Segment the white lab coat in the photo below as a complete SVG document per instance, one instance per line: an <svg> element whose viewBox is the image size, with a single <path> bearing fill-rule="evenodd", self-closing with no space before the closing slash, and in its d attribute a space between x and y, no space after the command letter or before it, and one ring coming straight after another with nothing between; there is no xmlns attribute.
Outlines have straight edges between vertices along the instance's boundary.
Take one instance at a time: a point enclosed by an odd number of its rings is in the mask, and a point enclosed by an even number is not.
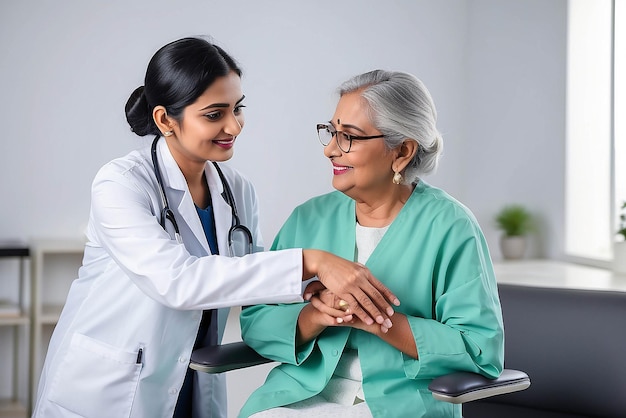
<svg viewBox="0 0 626 418"><path fill-rule="evenodd" d="M139 417L148 418L171 417L184 379L203 310L255 304L301 301L302 250L257 253L239 258L212 256L185 179L162 138L156 147L169 204L178 223L184 245L179 243L159 225L159 215L163 206L151 159L149 146L133 152L104 166L93 181L92 202L84 259L78 279L73 282L62 314L52 336L40 381L33 417ZM241 220L252 232L256 251L263 251L255 190L250 182L223 163L223 171L232 190ZM214 165L207 163L206 174L213 203L219 254L228 254L227 233L231 223L231 210L221 195L222 185ZM199 399L203 404L202 417L226 417L225 382L221 376L199 374L203 394ZM219 311L219 339L223 334L227 309Z"/></svg>

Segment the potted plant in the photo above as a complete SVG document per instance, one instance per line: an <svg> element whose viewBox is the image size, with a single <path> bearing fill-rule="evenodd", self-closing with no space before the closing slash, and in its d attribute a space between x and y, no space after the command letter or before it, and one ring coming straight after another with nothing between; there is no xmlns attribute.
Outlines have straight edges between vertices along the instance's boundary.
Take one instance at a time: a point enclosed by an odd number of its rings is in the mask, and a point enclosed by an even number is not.
<svg viewBox="0 0 626 418"><path fill-rule="evenodd" d="M616 235L622 237L614 242L613 268L614 272L626 274L626 201L623 201L620 209L621 211L619 217L619 225L617 230Z"/></svg>
<svg viewBox="0 0 626 418"><path fill-rule="evenodd" d="M500 247L502 254L505 259L519 259L523 258L526 248L527 235L532 228L532 214L523 206L518 204L514 204L503 207L495 216L496 225L502 232L500 240Z"/></svg>

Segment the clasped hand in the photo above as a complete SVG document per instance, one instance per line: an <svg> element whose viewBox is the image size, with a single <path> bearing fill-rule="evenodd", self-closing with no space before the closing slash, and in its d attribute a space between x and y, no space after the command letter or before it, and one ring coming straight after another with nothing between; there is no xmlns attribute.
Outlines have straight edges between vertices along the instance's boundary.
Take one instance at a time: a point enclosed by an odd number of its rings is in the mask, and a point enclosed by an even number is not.
<svg viewBox="0 0 626 418"><path fill-rule="evenodd" d="M366 331L375 334L379 331L386 334L392 326L392 322L388 317L380 324L374 322L369 324L363 321L351 311L348 303L329 290L319 281L309 283L304 292L304 298L319 312L316 316L320 322L320 325L329 326L348 326Z"/></svg>

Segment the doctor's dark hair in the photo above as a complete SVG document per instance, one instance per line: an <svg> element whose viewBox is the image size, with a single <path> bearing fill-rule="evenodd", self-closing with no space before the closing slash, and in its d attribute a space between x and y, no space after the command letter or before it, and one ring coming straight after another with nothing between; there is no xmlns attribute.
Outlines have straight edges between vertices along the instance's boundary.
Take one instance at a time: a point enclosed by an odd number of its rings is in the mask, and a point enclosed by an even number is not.
<svg viewBox="0 0 626 418"><path fill-rule="evenodd" d="M126 118L133 132L140 136L151 135L162 135L153 120L152 111L157 106L164 106L169 116L180 122L184 108L196 101L217 78L225 76L232 71L241 76L242 72L233 58L228 55L224 50L202 38L192 37L174 41L160 48L153 56L148 65L143 86L138 87L130 96L125 107Z"/></svg>
<svg viewBox="0 0 626 418"><path fill-rule="evenodd" d="M374 70L351 78L340 85L339 90L340 95L358 91L367 103L369 110L369 118L377 129L384 135L385 144L389 149L393 149L400 145L407 139L415 140L418 144L418 150L413 159L406 168L404 174L404 183L411 183L417 180L420 175L430 173L436 169L443 147L443 139L436 126L437 116L435 105L429 92L423 83L414 76L408 73L394 71Z"/></svg>

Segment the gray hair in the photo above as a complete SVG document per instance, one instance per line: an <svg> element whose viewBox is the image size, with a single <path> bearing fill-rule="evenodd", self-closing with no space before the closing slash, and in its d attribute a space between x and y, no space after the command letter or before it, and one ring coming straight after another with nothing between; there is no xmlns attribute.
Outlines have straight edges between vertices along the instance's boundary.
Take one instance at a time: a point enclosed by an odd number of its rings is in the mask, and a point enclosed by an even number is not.
<svg viewBox="0 0 626 418"><path fill-rule="evenodd" d="M420 175L430 173L436 169L443 147L443 139L436 127L437 114L431 95L423 83L413 75L407 73L381 70L376 70L355 76L341 84L338 91L341 96L362 89L361 95L368 104L370 112L368 116L377 129L385 136L385 144L390 149L394 149L400 145L407 139L415 140L418 144L418 150L413 159L406 168L404 175L404 182L409 183L416 181Z"/></svg>

